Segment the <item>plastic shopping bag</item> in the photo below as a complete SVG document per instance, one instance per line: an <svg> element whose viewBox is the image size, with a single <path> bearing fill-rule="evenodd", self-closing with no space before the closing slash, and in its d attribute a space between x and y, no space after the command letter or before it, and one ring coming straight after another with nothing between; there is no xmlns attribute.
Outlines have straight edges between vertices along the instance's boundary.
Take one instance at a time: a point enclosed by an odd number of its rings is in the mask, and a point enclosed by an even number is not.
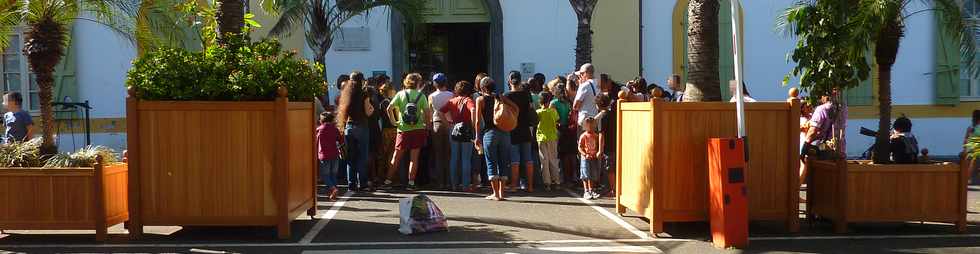
<svg viewBox="0 0 980 254"><path fill-rule="evenodd" d="M400 219L400 223L399 232L406 235L431 232L448 231L448 222L443 213L436 205L433 201L423 194L401 199L399 203Z"/></svg>

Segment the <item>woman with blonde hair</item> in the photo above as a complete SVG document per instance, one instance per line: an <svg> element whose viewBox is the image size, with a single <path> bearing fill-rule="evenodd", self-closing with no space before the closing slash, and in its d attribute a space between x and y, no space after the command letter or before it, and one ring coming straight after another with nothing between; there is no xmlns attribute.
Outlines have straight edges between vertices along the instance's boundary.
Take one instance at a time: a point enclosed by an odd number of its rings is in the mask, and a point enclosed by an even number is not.
<svg viewBox="0 0 980 254"><path fill-rule="evenodd" d="M408 190L417 190L415 182L419 166L419 153L427 138L426 125L431 115L429 111L428 101L424 93L419 90L423 80L421 75L417 73L412 73L405 77L403 84L404 89L396 94L387 109L388 116L397 126L397 133L395 141L395 151L389 164L385 186L389 187L393 184L392 180L397 172L400 163L406 152L410 154L410 160L408 176Z"/></svg>

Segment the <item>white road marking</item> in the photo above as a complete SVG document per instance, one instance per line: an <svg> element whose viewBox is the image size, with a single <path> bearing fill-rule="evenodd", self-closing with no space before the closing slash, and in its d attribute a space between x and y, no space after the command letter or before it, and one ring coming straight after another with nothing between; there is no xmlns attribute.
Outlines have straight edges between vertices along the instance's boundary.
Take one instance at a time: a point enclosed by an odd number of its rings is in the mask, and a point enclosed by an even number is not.
<svg viewBox="0 0 980 254"><path fill-rule="evenodd" d="M423 242L337 242L315 243L224 243L202 244L46 244L0 245L0 248L91 248L95 247L102 248L209 248L232 247L311 247L324 246L328 247L333 246L436 246L459 245L532 245L555 244L610 244L633 243L678 242L693 242L698 240L680 239L587 239L585 240L546 240L536 241L526 240L504 241L445 241Z"/></svg>
<svg viewBox="0 0 980 254"><path fill-rule="evenodd" d="M307 233L300 241L300 244L309 244L332 219L339 211L345 204L348 199L355 193L353 192L346 192L343 196L339 197L338 201L333 204L329 210L324 213L326 214L320 215L318 211L317 217L319 220Z"/></svg>
<svg viewBox="0 0 980 254"><path fill-rule="evenodd" d="M565 190L568 194L591 207L597 211L623 228L637 236L641 239L654 239L645 232L638 229L632 225L626 222L616 215L601 207L596 205L595 203L590 200L579 198L577 194L569 190Z"/></svg>
<svg viewBox="0 0 980 254"><path fill-rule="evenodd" d="M861 235L839 236L802 236L780 237L749 237L749 241L768 241L791 240L871 240L894 239L929 239L952 238L980 238L980 234L949 234L927 235L923 235Z"/></svg>
<svg viewBox="0 0 980 254"><path fill-rule="evenodd" d="M665 253L661 250L653 246L612 246L608 247L598 246L583 246L581 247L534 247L534 249L549 251L563 252L584 253L600 253L604 252L625 253Z"/></svg>

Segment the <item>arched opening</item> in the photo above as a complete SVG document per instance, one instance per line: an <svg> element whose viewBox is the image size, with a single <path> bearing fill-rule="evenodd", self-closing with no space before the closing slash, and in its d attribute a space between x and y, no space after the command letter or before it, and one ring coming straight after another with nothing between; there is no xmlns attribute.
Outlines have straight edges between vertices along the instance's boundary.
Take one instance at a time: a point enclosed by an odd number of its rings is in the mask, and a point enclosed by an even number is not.
<svg viewBox="0 0 980 254"><path fill-rule="evenodd" d="M445 72L451 81L464 80L471 81L476 73L486 72L499 81L503 74L502 15L499 0L431 0L426 2L426 8L423 13L426 21L413 27L406 27L397 13L392 14L392 24L402 24L392 26L392 43L393 47L392 58L394 78L399 79L405 72L421 72L426 75L435 72Z"/></svg>
<svg viewBox="0 0 980 254"><path fill-rule="evenodd" d="M720 0L719 21L719 78L723 101L728 101L732 95L729 89L729 80L734 80L734 63L732 50L734 45L732 34L732 14L730 4L730 0ZM678 0L675 6L673 13L672 31L673 59L672 64L674 73L681 75L683 84L687 82L688 59L687 54L688 50L687 46L688 14L688 10L689 0ZM739 20L744 20L744 14L741 5L738 11ZM744 32L744 21L740 24L740 29ZM744 45L739 51L744 52ZM744 42L744 38L740 38L740 41ZM740 55L744 61L744 54ZM739 43L741 46L745 43Z"/></svg>

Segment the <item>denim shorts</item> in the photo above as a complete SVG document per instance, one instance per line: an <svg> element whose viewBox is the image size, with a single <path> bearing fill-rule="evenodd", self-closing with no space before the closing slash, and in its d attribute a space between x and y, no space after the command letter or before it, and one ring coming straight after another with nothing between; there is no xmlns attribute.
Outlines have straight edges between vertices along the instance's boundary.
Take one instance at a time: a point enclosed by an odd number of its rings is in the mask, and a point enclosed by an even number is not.
<svg viewBox="0 0 980 254"><path fill-rule="evenodd" d="M582 159L580 167L580 180L586 181L584 180L598 181L600 176L600 160L596 160Z"/></svg>
<svg viewBox="0 0 980 254"><path fill-rule="evenodd" d="M525 142L527 143L516 144L512 144L512 146L510 154L510 158L512 163L511 165L519 165L523 164L532 163L533 161L531 145L532 142Z"/></svg>

